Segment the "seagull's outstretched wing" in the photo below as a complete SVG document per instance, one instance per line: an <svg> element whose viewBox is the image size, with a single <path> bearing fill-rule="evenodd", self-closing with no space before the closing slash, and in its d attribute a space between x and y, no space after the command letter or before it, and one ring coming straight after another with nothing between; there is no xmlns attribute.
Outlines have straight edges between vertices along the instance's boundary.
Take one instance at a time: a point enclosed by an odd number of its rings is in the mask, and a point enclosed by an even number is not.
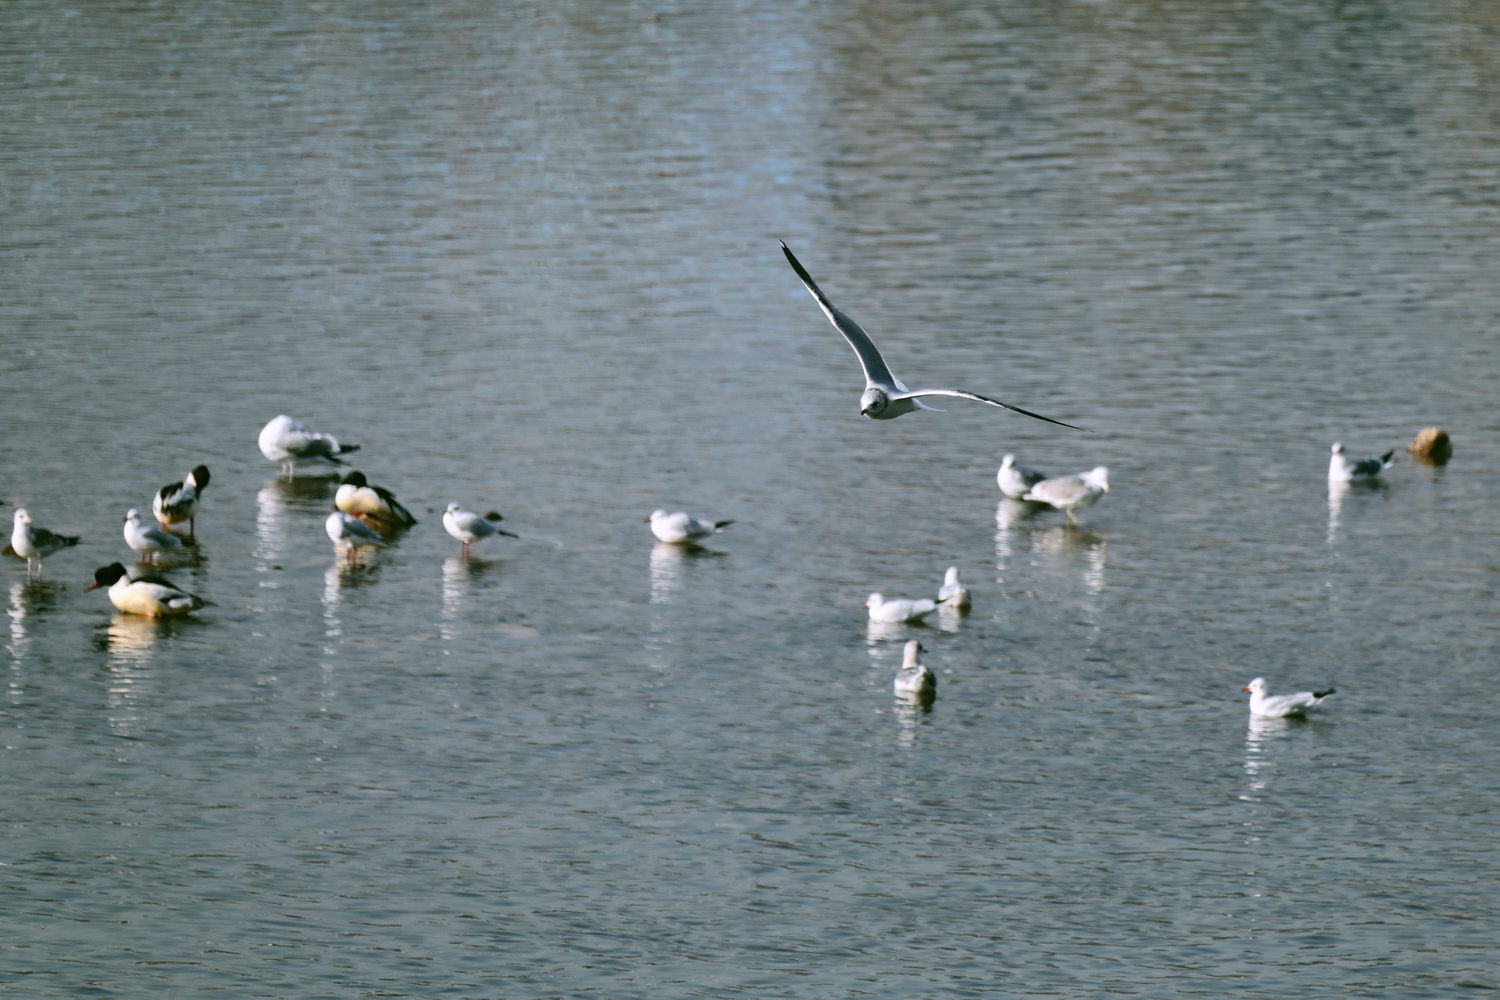
<svg viewBox="0 0 1500 1000"><path fill-rule="evenodd" d="M1024 409L976 394L956 389L923 389L891 395L892 401L896 400L937 395L958 397L982 402L1014 411L1038 419L1073 429L1085 430L1084 428L1040 415Z"/></svg>
<svg viewBox="0 0 1500 1000"><path fill-rule="evenodd" d="M784 242L780 242L789 263L833 324L851 345L860 361L866 380L866 387L877 387L889 392L898 386L880 353L864 330L854 321L832 305Z"/></svg>

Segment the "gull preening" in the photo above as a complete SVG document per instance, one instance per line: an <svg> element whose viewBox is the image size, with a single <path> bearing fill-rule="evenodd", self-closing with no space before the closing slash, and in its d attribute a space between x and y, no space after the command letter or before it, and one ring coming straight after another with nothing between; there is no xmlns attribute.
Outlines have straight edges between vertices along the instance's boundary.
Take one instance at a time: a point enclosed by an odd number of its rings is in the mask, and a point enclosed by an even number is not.
<svg viewBox="0 0 1500 1000"><path fill-rule="evenodd" d="M356 470L350 472L345 476L337 490L334 503L338 509L367 521L373 521L380 527L388 529L407 529L418 523L413 515L399 502L391 491L383 487L369 485L364 474Z"/></svg>
<svg viewBox="0 0 1500 1000"><path fill-rule="evenodd" d="M938 607L938 602L931 599L886 599L879 592L870 594L865 604L870 621L885 623L919 622Z"/></svg>
<svg viewBox="0 0 1500 1000"><path fill-rule="evenodd" d="M682 512L669 513L662 509L657 509L646 519L650 524L653 534L662 542L678 544L692 544L719 531L736 522L732 519L712 522L700 520Z"/></svg>
<svg viewBox="0 0 1500 1000"><path fill-rule="evenodd" d="M143 521L137 509L131 508L124 518L123 536L128 546L141 556L142 562L152 562L158 553L178 550L189 543L177 535Z"/></svg>
<svg viewBox="0 0 1500 1000"><path fill-rule="evenodd" d="M902 667L895 677L893 683L893 689L896 696L908 701L924 704L930 703L935 698L936 682L935 674L928 668L919 662L919 655L924 651L918 640L909 640L904 647Z"/></svg>
<svg viewBox="0 0 1500 1000"><path fill-rule="evenodd" d="M205 465L197 465L182 481L163 486L153 501L153 514L163 526L188 522L190 527L190 536L195 536L195 518L200 506L201 494L210 482L210 472Z"/></svg>
<svg viewBox="0 0 1500 1000"><path fill-rule="evenodd" d="M958 389L924 389L911 391L891 373L881 354L865 331L853 320L833 306L783 241L781 245L789 263L827 316L855 351L865 375L866 387L860 401L862 415L872 419L891 419L918 409L935 409L920 402L922 396L948 396L968 399L1011 410L1034 418L1074 429L1081 428L993 399Z"/></svg>
<svg viewBox="0 0 1500 1000"><path fill-rule="evenodd" d="M354 562L359 546L386 547L387 543L371 528L358 518L339 510L334 510L325 521L325 529L329 537L335 544L336 551L346 555L350 562Z"/></svg>
<svg viewBox="0 0 1500 1000"><path fill-rule="evenodd" d="M183 590L167 579L155 576L132 577L125 567L118 562L95 570L95 583L84 589L89 590L107 587L110 601L119 611L150 617L160 617L187 613L213 603Z"/></svg>
<svg viewBox="0 0 1500 1000"><path fill-rule="evenodd" d="M1330 481L1344 483L1356 481L1370 481L1393 464L1394 449L1379 456L1355 460L1347 459L1343 443L1334 443L1331 447L1332 453L1329 466L1328 477Z"/></svg>
<svg viewBox="0 0 1500 1000"><path fill-rule="evenodd" d="M997 482L1000 489L1005 496L1015 499L1020 499L1036 484L1046 479L1044 473L1015 465L1015 458L1013 454L1005 454L997 473Z"/></svg>
<svg viewBox="0 0 1500 1000"><path fill-rule="evenodd" d="M443 516L443 526L451 536L461 541L461 554L467 557L471 543L483 538L499 535L515 538L519 536L499 528L496 523L504 518L498 513L493 511L481 515L462 509L458 503L449 503Z"/></svg>
<svg viewBox="0 0 1500 1000"><path fill-rule="evenodd" d="M25 508L15 510L11 547L16 556L26 559L29 576L34 562L39 573L44 558L64 548L77 545L81 536L65 536L56 534L35 524Z"/></svg>
<svg viewBox="0 0 1500 1000"><path fill-rule="evenodd" d="M1336 692L1334 688L1313 692L1302 692L1285 695L1266 695L1266 681L1261 677L1257 677L1241 689L1250 693L1249 707L1252 715L1277 718L1303 715L1311 708L1318 705L1322 700Z"/></svg>
<svg viewBox="0 0 1500 1000"><path fill-rule="evenodd" d="M961 584L958 577L958 568L954 565L946 570L944 581L939 591L938 602L946 609L950 608L960 611L967 611L971 606L971 601L968 589Z"/></svg>
<svg viewBox="0 0 1500 1000"><path fill-rule="evenodd" d="M309 431L301 424L289 416L279 415L265 426L259 436L259 447L267 459L281 464L284 476L295 477L297 464L333 467L347 465L337 456L358 450L360 445L342 445L331 435Z"/></svg>
<svg viewBox="0 0 1500 1000"><path fill-rule="evenodd" d="M1021 500L1045 503L1067 512L1070 523L1076 523L1075 509L1090 506L1109 490L1107 467L1099 466L1092 470L1075 475L1044 479L1034 484Z"/></svg>

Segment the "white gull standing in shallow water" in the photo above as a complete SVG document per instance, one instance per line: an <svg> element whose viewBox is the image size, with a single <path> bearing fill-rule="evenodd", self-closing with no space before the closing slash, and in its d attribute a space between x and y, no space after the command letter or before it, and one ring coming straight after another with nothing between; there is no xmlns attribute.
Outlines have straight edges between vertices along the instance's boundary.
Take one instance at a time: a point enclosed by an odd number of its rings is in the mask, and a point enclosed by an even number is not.
<svg viewBox="0 0 1500 1000"><path fill-rule="evenodd" d="M1020 499L1037 483L1043 481L1046 477L1043 473L1015 465L1014 454L1005 454L997 473L997 482L1000 489L1006 496L1015 499Z"/></svg>
<svg viewBox="0 0 1500 1000"><path fill-rule="evenodd" d="M334 543L337 551L345 555L352 564L360 546L386 547L386 542L371 528L359 519L340 510L334 510L325 521L326 532Z"/></svg>
<svg viewBox="0 0 1500 1000"><path fill-rule="evenodd" d="M142 520L138 510L131 508L124 518L123 536L128 546L141 556L142 562L152 562L158 553L177 550L189 544L178 536L161 528L147 524Z"/></svg>
<svg viewBox="0 0 1500 1000"><path fill-rule="evenodd" d="M470 543L496 534L514 538L519 536L499 528L495 523L503 519L498 512L491 512L481 515L462 509L458 503L449 503L443 516L443 525L451 536L461 541L461 555L468 556Z"/></svg>
<svg viewBox="0 0 1500 1000"><path fill-rule="evenodd" d="M650 523L653 534L662 542L681 544L691 544L711 535L734 523L734 519L712 522L702 521L683 512L669 513L661 508L651 514L646 520Z"/></svg>
<svg viewBox="0 0 1500 1000"><path fill-rule="evenodd" d="M1090 471L1074 475L1045 479L1035 484L1021 499L1046 503L1068 512L1069 522L1076 522L1075 508L1093 505L1109 488L1107 467L1100 466Z"/></svg>
<svg viewBox="0 0 1500 1000"><path fill-rule="evenodd" d="M1268 717L1302 716L1309 709L1319 704L1324 698L1335 693L1335 689L1331 688L1315 692L1302 692L1285 695L1267 695L1265 678L1257 677L1241 690L1250 692L1249 708L1253 715Z"/></svg>
<svg viewBox="0 0 1500 1000"><path fill-rule="evenodd" d="M34 561L39 572L44 558L63 548L78 545L80 536L62 536L35 525L25 508L15 510L13 532L11 538L11 548L15 555L26 560L29 575Z"/></svg>
<svg viewBox="0 0 1500 1000"><path fill-rule="evenodd" d="M939 591L938 603L942 604L945 609L951 608L960 611L966 611L971 607L970 592L959 581L957 567L949 567L946 571L944 582Z"/></svg>
<svg viewBox="0 0 1500 1000"><path fill-rule="evenodd" d="M870 594L865 604L871 621L885 623L918 622L937 608L937 602L930 599L886 599L879 592Z"/></svg>
<svg viewBox="0 0 1500 1000"><path fill-rule="evenodd" d="M295 477L297 464L336 467L346 464L338 456L359 449L359 445L342 445L331 435L311 431L289 416L279 415L265 426L259 436L259 447L267 459L282 464L283 475Z"/></svg>
<svg viewBox="0 0 1500 1000"><path fill-rule="evenodd" d="M968 399L1007 409L1044 421L1076 429L1082 429L993 399L958 389L923 389L911 391L891 373L882 356L866 332L853 320L834 307L783 241L781 245L789 263L835 327L846 339L857 355L865 375L866 387L860 401L862 415L872 419L891 419L918 409L933 409L919 401L922 396L947 396Z"/></svg>
<svg viewBox="0 0 1500 1000"><path fill-rule="evenodd" d="M917 640L909 640L904 647L902 667L895 677L893 683L893 689L896 696L909 701L925 704L931 702L935 698L936 678L933 672L919 661L919 654L923 653L923 648Z"/></svg>
<svg viewBox="0 0 1500 1000"><path fill-rule="evenodd" d="M1380 456L1356 460L1347 459L1343 443L1334 443L1331 448L1332 453L1329 466L1328 478L1332 482L1368 481L1374 478L1392 465L1393 449Z"/></svg>
<svg viewBox="0 0 1500 1000"><path fill-rule="evenodd" d="M195 536L195 518L200 506L201 495L211 480L207 466L197 465L182 481L163 486L153 500L153 513L157 520L164 526L188 521L190 527L190 536Z"/></svg>

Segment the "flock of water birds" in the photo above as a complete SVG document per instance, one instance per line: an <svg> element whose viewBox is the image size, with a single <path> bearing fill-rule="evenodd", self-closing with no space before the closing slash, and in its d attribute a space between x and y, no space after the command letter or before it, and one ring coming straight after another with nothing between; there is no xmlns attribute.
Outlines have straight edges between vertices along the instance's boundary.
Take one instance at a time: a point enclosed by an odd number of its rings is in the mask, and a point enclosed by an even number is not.
<svg viewBox="0 0 1500 1000"><path fill-rule="evenodd" d="M211 477L208 467L199 464L180 481L164 485L152 500L153 526L134 507L124 515L123 540L140 557L136 567L117 562L97 569L90 589L106 588L110 602L122 612L153 617L187 614L213 603L182 589L152 569L158 557L196 544L196 516ZM888 420L919 409L932 410L921 399L942 396L974 400L1065 427L1080 428L994 399L955 388L908 389L891 371L865 330L831 303L783 241L784 256L827 317L855 351L866 379L859 410L869 419ZM418 522L389 490L369 484L362 472L348 471L339 484L324 527L338 554L353 564L362 549L382 548ZM1109 491L1108 469L1102 466L1073 475L1051 477L1018 465L1008 453L997 471L997 484L1006 497L1062 509L1074 523L1079 509L1091 506ZM265 458L280 464L284 477L295 478L298 468L340 471L349 465L344 457L360 447L340 443L333 435L311 431L290 416L279 415L264 426L257 442ZM970 595L950 566L936 598L894 598L871 592L865 604L871 622L916 624L941 606L962 613L972 605ZM27 561L28 574L40 571L42 559L80 542L79 536L60 535L36 524L26 509L17 509L7 554ZM646 519L654 536L663 543L691 546L733 524L732 520L711 521L659 508ZM1246 684L1251 714L1272 717L1301 716L1334 693L1334 689L1269 696L1263 677ZM909 702L929 706L937 694L935 673L920 662L922 644L912 639L905 644L902 665L893 682L894 694ZM461 554L467 558L471 544L493 536L519 537L499 527L500 513L472 513L455 502L448 505L442 519L446 531L461 543ZM1392 464L1393 450L1375 458L1349 459L1341 442L1333 445L1328 475L1331 485L1373 480Z"/></svg>

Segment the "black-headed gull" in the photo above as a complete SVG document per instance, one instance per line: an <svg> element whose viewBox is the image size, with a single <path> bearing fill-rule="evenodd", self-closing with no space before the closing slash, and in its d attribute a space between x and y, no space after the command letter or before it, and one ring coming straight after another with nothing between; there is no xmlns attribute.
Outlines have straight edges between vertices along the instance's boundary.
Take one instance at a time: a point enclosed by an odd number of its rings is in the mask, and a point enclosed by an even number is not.
<svg viewBox="0 0 1500 1000"><path fill-rule="evenodd" d="M1070 522L1076 522L1075 509L1090 506L1109 490L1107 467L1099 466L1092 470L1075 475L1044 479L1036 483L1021 499L1049 504L1054 507L1066 511Z"/></svg>
<svg viewBox="0 0 1500 1000"><path fill-rule="evenodd" d="M1267 695L1265 678L1257 677L1241 690L1250 692L1249 708L1253 715L1275 717L1301 716L1328 696L1336 693L1334 688L1313 692L1302 692L1285 695Z"/></svg>
<svg viewBox="0 0 1500 1000"><path fill-rule="evenodd" d="M143 562L152 562L158 553L178 550L189 543L177 535L143 521L137 509L131 508L124 518L123 536L128 546L140 555Z"/></svg>
<svg viewBox="0 0 1500 1000"><path fill-rule="evenodd" d="M958 567L949 567L946 571L944 581L939 591L938 602L946 609L953 609L959 611L966 611L972 606L969 591L959 582Z"/></svg>
<svg viewBox="0 0 1500 1000"><path fill-rule="evenodd" d="M34 562L39 573L43 559L59 550L79 543L81 536L65 536L56 534L35 524L25 508L20 508L14 512L14 524L11 540L11 548L15 555L27 561L28 575L32 570Z"/></svg>
<svg viewBox="0 0 1500 1000"><path fill-rule="evenodd" d="M692 544L703 538L707 537L734 523L734 519L711 522L700 520L682 512L669 513L663 509L657 509L646 519L650 524L653 534L662 542L678 544Z"/></svg>
<svg viewBox="0 0 1500 1000"><path fill-rule="evenodd" d="M997 473L997 482L1000 489L1005 496L1015 499L1019 499L1029 492L1032 486L1046 479L1045 473L1015 465L1015 458L1013 454L1005 454Z"/></svg>
<svg viewBox="0 0 1500 1000"><path fill-rule="evenodd" d="M1394 449L1380 456L1354 460L1347 458L1342 443L1334 443L1331 447L1331 454L1328 477L1331 482L1369 481L1391 466Z"/></svg>
<svg viewBox="0 0 1500 1000"><path fill-rule="evenodd" d="M351 563L355 560L358 548L363 546L386 547L387 543L371 528L359 519L340 510L334 510L325 521L325 529L331 540L335 543L336 551L345 554Z"/></svg>
<svg viewBox="0 0 1500 1000"><path fill-rule="evenodd" d="M153 514L163 526L188 522L190 526L190 536L195 536L195 516L199 509L201 496L210 481L210 471L205 465L198 465L182 481L162 486L153 501Z"/></svg>
<svg viewBox="0 0 1500 1000"><path fill-rule="evenodd" d="M1073 425L1037 414L1000 401L958 389L934 389L908 390L902 382L894 377L880 353L866 332L853 320L833 306L783 241L781 245L787 260L831 322L853 348L861 364L867 384L860 402L862 414L871 419L891 419L918 409L932 409L919 401L922 396L948 396L968 399L1011 410L1034 418L1074 429L1082 429Z"/></svg>
<svg viewBox="0 0 1500 1000"><path fill-rule="evenodd" d="M481 515L462 509L458 503L449 503L443 516L443 526L451 536L461 541L461 554L467 557L471 543L480 539L497 535L501 535L514 538L519 536L499 528L495 523L503 519L498 512L491 512Z"/></svg>
<svg viewBox="0 0 1500 1000"><path fill-rule="evenodd" d="M358 450L359 445L342 445L331 435L309 431L301 424L289 416L279 415L268 423L260 433L258 442L261 452L271 461L281 463L284 476L294 477L298 464L333 467L347 465L337 456Z"/></svg>
<svg viewBox="0 0 1500 1000"><path fill-rule="evenodd" d="M412 514L399 502L391 491L383 487L369 485L364 474L356 470L348 473L342 481L335 495L335 505L340 510L387 529L407 529L418 523Z"/></svg>
<svg viewBox="0 0 1500 1000"><path fill-rule="evenodd" d="M924 651L918 640L909 640L904 647L902 667L896 675L893 682L893 689L896 696L912 702L928 704L935 698L936 678L933 672L919 661L919 655Z"/></svg>
<svg viewBox="0 0 1500 1000"><path fill-rule="evenodd" d="M870 621L885 623L918 622L937 608L937 602L931 599L887 599L877 592L869 595L865 604Z"/></svg>
<svg viewBox="0 0 1500 1000"><path fill-rule="evenodd" d="M165 578L154 576L132 577L124 566L118 562L95 570L95 582L85 590L92 590L107 586L110 601L119 611L150 617L160 617L188 613L213 603L183 590Z"/></svg>

